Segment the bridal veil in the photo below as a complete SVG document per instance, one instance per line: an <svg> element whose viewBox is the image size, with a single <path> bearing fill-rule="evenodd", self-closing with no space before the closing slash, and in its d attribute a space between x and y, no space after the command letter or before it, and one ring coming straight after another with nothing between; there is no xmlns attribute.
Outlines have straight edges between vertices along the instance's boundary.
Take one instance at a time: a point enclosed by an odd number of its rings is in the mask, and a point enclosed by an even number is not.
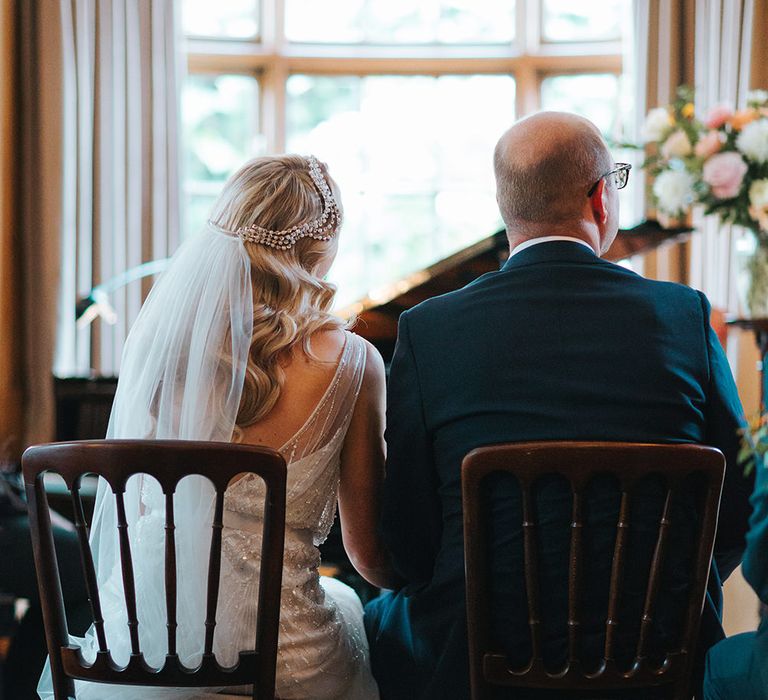
<svg viewBox="0 0 768 700"><path fill-rule="evenodd" d="M250 260L241 239L208 227L182 244L149 295L127 339L122 360L120 377L107 434L109 438L231 441L239 406L252 334L253 312ZM140 475L129 480L125 500L136 583L139 639L147 662L154 667L162 666L167 649L164 579L163 575L165 502L158 483ZM202 476L189 476L180 483L174 498L176 523L178 602L178 653L183 664L195 667L202 657L204 640L205 586L214 497L213 487ZM100 480L90 535L100 589L108 644L116 664L126 664L129 658L130 646L121 574L115 498L107 482ZM78 683L78 697L138 698L137 689ZM92 627L82 639L74 639L88 661L95 659L97 644ZM38 687L42 698L53 698L48 666ZM158 697L177 697L175 690L157 692Z"/></svg>

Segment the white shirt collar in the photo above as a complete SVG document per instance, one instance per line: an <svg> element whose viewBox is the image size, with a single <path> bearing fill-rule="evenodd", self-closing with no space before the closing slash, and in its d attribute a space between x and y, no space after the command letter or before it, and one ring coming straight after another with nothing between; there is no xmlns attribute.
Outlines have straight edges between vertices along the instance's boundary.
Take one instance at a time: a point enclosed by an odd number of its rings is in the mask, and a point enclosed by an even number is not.
<svg viewBox="0 0 768 700"><path fill-rule="evenodd" d="M592 246L582 239L568 236L556 235L549 236L537 237L524 241L513 248L510 253L510 258L520 252L526 249L539 244L555 241L565 241L578 243L588 248L592 253L596 254Z"/></svg>

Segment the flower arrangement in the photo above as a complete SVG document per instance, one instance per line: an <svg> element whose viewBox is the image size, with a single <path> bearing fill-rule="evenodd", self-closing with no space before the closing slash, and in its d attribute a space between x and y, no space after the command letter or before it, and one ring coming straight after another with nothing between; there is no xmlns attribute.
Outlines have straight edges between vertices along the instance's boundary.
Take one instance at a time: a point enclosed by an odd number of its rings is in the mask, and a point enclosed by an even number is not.
<svg viewBox="0 0 768 700"><path fill-rule="evenodd" d="M681 86L674 101L670 106L653 109L647 115L642 133L650 154L643 165L653 175L652 196L659 212L670 217L685 216L693 203L704 204L706 214L718 214L722 221L745 226L753 231L761 245L768 246L768 90L756 90L749 93L747 109L735 111L726 105L716 105L701 120L696 117L692 89Z"/></svg>

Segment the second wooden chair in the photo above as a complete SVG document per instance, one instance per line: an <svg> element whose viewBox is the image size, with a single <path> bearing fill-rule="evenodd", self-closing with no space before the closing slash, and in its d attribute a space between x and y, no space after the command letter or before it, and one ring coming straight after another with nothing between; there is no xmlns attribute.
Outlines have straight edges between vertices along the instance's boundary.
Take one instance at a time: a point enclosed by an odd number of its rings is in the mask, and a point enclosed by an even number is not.
<svg viewBox="0 0 768 700"><path fill-rule="evenodd" d="M468 625L472 698L478 700L499 687L559 690L566 699L589 693L589 697L623 697L622 693L666 689L665 696L680 700L689 700L692 665L712 554L725 466L723 455L714 448L692 445L658 445L623 443L542 442L489 446L472 451L464 460L462 470ZM530 659L526 665L513 667L493 631L494 625L489 555L492 514L487 504L489 477L505 473L517 484L520 510L516 536L522 538L522 561L528 629L521 632L530 640ZM590 501L587 492L596 477L607 475L615 483L618 504L611 551L605 552L609 575L601 657L595 666L581 658L584 617L583 601L586 585L595 583L585 581L585 528ZM543 538L542 515L552 527L552 513L538 513L535 489L541 477L558 477L571 509L558 519L566 553L563 571L548 572L549 580L560 577L568 613L562 629L566 651L566 664L554 669L545 664L544 617L551 612L557 601L542 599L540 558ZM661 483L655 531L645 522L651 553L647 581L629 583L645 591L642 614L631 628L637 632L629 644L622 634L622 646L636 651L626 664L617 663L617 645L627 564L632 558L632 509L638 506L636 490L643 479L657 478ZM688 582L677 640L670 648L654 648L654 618L662 595L664 572L675 528L683 526L693 535ZM673 517L678 499L684 495L692 505L688 512L698 514L698 522L681 523ZM496 529L494 535L510 537Z"/></svg>

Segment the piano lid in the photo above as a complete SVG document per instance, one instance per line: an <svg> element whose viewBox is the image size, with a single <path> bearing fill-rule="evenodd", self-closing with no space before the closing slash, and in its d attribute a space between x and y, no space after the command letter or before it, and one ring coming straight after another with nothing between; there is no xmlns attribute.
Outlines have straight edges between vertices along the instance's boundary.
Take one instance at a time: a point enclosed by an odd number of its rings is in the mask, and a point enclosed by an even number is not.
<svg viewBox="0 0 768 700"><path fill-rule="evenodd" d="M357 302L337 311L345 318L358 317L353 330L375 345L387 362L391 359L397 334L397 324L400 313L431 297L458 289L485 273L499 269L508 256L508 246L505 231L501 230L468 247L423 269L410 274L370 294ZM608 260L617 262L635 255L648 253L665 243L678 242L687 238L692 229L687 228L665 229L656 221L649 220L629 229L622 229L610 249L603 257Z"/></svg>

